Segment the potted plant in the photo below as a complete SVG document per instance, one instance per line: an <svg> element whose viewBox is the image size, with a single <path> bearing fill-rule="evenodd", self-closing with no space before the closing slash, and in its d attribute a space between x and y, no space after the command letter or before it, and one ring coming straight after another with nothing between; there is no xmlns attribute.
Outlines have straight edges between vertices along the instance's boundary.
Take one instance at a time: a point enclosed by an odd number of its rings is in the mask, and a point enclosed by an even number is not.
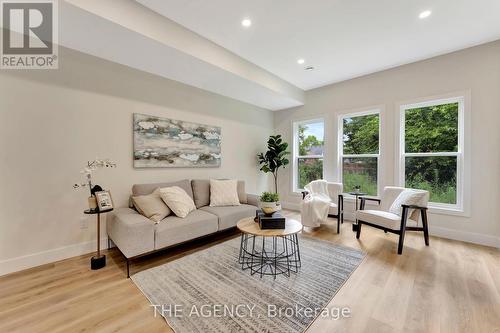
<svg viewBox="0 0 500 333"><path fill-rule="evenodd" d="M278 193L267 192L263 192L261 196L260 197L260 207L264 214L268 216L269 216L278 211L281 210L281 206L279 202L279 197Z"/></svg>
<svg viewBox="0 0 500 333"><path fill-rule="evenodd" d="M284 167L289 164L289 160L285 157L290 154L287 150L289 144L282 141L281 135L275 135L269 137L268 143L268 150L265 154L263 153L258 154L259 164L263 166L261 166L260 170L266 173L270 172L273 174L275 189L275 193L279 192L278 191L278 170Z"/></svg>

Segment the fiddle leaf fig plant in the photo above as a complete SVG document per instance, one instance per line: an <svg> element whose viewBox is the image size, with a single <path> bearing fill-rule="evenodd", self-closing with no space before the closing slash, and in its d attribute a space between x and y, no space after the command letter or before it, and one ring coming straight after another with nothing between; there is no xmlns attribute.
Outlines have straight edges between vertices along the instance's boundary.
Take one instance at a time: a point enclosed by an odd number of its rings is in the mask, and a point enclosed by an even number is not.
<svg viewBox="0 0 500 333"><path fill-rule="evenodd" d="M277 185L278 179L278 170L281 168L286 168L284 167L290 163L286 156L291 153L287 151L288 147L288 143L283 142L281 135L271 135L267 143L268 147L268 151L265 153L259 153L258 156L259 163L261 166L260 170L266 173L272 173L274 180L275 189L275 193L278 193Z"/></svg>

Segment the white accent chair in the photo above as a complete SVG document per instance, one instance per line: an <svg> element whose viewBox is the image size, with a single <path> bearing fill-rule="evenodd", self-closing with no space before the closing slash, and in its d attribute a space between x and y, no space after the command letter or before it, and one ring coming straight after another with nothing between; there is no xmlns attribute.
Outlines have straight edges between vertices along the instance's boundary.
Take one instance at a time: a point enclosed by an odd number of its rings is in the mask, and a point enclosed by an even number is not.
<svg viewBox="0 0 500 333"><path fill-rule="evenodd" d="M413 190L420 192L425 192L424 197L418 205L411 205L401 204L401 215L394 214L389 211L391 206L399 195L406 188L389 186L384 188L381 199L369 197L360 197L361 201L360 208L356 213L357 226L357 231L356 238L359 239L362 227L362 225L366 225L384 230L385 233L390 232L399 235L398 254L402 254L404 239L406 231L423 231L424 237L425 245L429 246L428 224L427 215L427 205L429 197L429 192L422 190ZM371 201L378 202L379 206L378 209L369 210L365 210L366 201ZM422 223L418 222L420 217Z"/></svg>
<svg viewBox="0 0 500 333"><path fill-rule="evenodd" d="M343 223L343 217L344 213L343 208L344 208L343 201L343 183L327 182L328 193L331 201L329 209L328 216L329 217L337 218L337 233L340 233L340 224ZM308 191L302 191L302 200L310 193Z"/></svg>

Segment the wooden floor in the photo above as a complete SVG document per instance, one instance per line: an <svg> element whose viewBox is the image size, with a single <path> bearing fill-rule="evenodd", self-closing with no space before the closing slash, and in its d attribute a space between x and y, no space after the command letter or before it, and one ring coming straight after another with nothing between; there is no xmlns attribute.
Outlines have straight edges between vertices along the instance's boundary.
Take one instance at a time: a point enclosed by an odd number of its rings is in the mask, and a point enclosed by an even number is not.
<svg viewBox="0 0 500 333"><path fill-rule="evenodd" d="M327 307L350 307L352 318L337 320L319 318L309 327L309 332L500 332L500 250L431 237L429 247L425 247L422 235L408 232L402 257L396 254L397 236L367 227L363 228L360 241L356 240L350 223L346 222L342 227L341 234L337 236L334 221L309 234L322 239L364 250L368 254L365 260L353 274ZM89 256L81 256L17 273L0 278L0 332L172 332L163 318L155 318L147 300L126 275L124 259L115 248L108 252L108 265L99 271L91 271L89 267ZM133 265L132 273L170 261L235 236L235 233L228 233L211 239L182 246L137 262ZM291 216L298 218L297 213L286 212Z"/></svg>

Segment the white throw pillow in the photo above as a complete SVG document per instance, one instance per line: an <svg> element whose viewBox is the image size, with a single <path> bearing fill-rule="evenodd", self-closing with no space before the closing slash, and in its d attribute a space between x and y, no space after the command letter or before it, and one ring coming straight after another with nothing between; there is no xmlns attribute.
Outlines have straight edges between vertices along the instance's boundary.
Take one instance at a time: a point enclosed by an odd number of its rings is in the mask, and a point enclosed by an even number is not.
<svg viewBox="0 0 500 333"><path fill-rule="evenodd" d="M177 216L183 218L187 216L190 212L196 210L196 208L193 199L181 188L177 186L170 187L160 188L160 195L162 199L173 212Z"/></svg>
<svg viewBox="0 0 500 333"><path fill-rule="evenodd" d="M158 188L152 193L148 195L133 196L132 199L134 206L140 214L157 223L163 219L171 213L169 208L160 197L160 189Z"/></svg>
<svg viewBox="0 0 500 333"><path fill-rule="evenodd" d="M422 191L417 191L409 189L405 189L400 193L391 206L388 211L401 217L402 211L402 204L409 205L421 205L427 193ZM414 210L410 209L408 213L408 218L412 214Z"/></svg>
<svg viewBox="0 0 500 333"><path fill-rule="evenodd" d="M239 197L237 190L237 180L214 180L210 179L210 206L236 206L240 205Z"/></svg>

